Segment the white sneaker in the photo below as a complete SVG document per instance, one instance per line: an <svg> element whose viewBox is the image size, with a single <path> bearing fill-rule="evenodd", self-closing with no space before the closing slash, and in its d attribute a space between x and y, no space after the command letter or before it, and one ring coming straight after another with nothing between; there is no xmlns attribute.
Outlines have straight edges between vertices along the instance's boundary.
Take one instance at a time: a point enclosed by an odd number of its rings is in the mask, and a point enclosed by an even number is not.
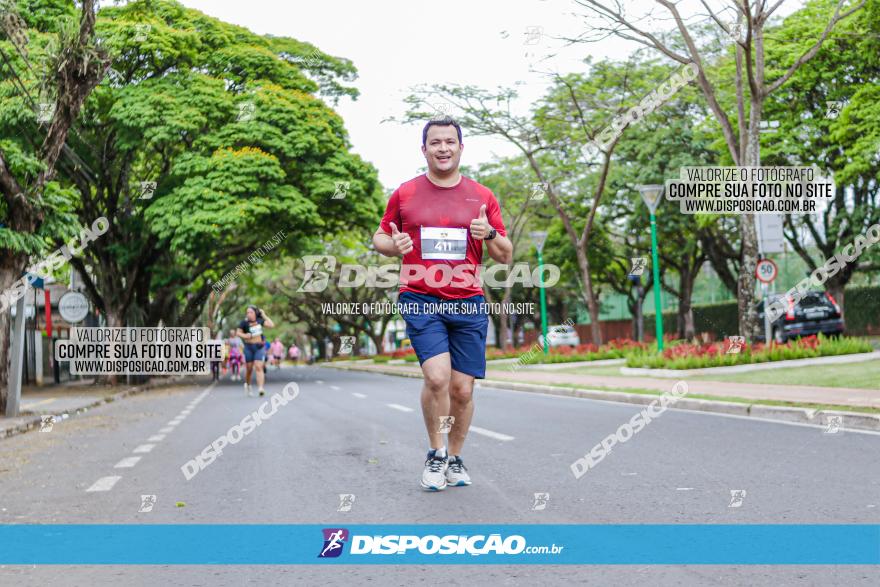
<svg viewBox="0 0 880 587"><path fill-rule="evenodd" d="M421 487L428 491L439 491L445 489L447 485L446 473L448 465L448 458L445 454L441 457L436 455L436 450L432 449L428 454L425 463L425 468L420 483Z"/></svg>
<svg viewBox="0 0 880 587"><path fill-rule="evenodd" d="M460 456L456 456L448 460L448 467L446 471L446 481L449 486L465 486L473 484L471 480Z"/></svg>
<svg viewBox="0 0 880 587"><path fill-rule="evenodd" d="M253 397L253 392L250 385L249 384L245 382L244 384L244 388L247 396L249 397Z"/></svg>

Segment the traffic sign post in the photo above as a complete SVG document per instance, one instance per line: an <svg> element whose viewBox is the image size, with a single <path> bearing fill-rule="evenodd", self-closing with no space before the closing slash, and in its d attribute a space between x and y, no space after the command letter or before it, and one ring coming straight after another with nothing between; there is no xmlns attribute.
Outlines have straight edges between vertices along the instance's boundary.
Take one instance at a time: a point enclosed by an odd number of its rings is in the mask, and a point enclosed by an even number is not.
<svg viewBox="0 0 880 587"><path fill-rule="evenodd" d="M74 324L82 321L87 315L89 311L89 305L88 300L82 293L74 291L69 291L62 296L59 301L58 306L59 313L64 320L70 324Z"/></svg>
<svg viewBox="0 0 880 587"><path fill-rule="evenodd" d="M756 276L759 281L766 285L768 285L774 281L778 274L778 266L770 259L765 258L759 260L756 267Z"/></svg>
<svg viewBox="0 0 880 587"><path fill-rule="evenodd" d="M778 268L772 260L764 258L759 260L756 266L756 276L762 285L764 316L764 326L765 344L769 345L771 338L771 326L769 316L769 298L768 294L769 290L769 286L776 278L778 274Z"/></svg>

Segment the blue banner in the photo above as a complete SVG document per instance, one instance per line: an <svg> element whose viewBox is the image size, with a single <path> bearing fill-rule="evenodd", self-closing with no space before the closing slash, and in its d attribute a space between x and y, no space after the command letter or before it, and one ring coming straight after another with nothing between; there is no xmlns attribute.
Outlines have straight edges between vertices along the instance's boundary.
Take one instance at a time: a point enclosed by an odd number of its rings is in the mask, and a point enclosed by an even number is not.
<svg viewBox="0 0 880 587"><path fill-rule="evenodd" d="M880 525L385 525L283 525L147 524L139 525L0 525L0 564L448 564L733 564L810 565L880 564Z"/></svg>

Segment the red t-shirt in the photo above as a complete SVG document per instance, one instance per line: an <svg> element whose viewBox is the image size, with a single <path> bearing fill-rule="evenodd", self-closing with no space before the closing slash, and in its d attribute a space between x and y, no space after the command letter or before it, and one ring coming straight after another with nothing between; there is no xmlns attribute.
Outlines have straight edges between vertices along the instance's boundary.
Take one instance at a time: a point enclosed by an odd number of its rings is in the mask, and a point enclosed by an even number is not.
<svg viewBox="0 0 880 587"><path fill-rule="evenodd" d="M479 216L481 206L485 203L487 220L500 236L507 236L498 202L490 189L463 175L458 185L451 187L441 187L434 184L423 174L403 184L391 195L379 228L389 235L393 232L389 223L394 222L399 230L409 234L413 242L413 250L404 255L400 276L400 292L411 292L436 296L445 299L458 299L484 294L475 277L477 267L482 261L483 243L472 238L469 230L471 221ZM423 256L422 241L424 234L426 251ZM418 268L424 268L424 276L418 274Z"/></svg>

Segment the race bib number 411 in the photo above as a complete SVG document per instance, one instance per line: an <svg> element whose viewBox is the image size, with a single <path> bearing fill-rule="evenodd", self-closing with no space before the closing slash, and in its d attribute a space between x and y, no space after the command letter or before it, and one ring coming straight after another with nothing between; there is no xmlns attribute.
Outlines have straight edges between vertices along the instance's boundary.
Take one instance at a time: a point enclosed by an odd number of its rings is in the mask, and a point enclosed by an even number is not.
<svg viewBox="0 0 880 587"><path fill-rule="evenodd" d="M421 259L465 260L467 244L467 229L463 228L431 227L421 226Z"/></svg>

